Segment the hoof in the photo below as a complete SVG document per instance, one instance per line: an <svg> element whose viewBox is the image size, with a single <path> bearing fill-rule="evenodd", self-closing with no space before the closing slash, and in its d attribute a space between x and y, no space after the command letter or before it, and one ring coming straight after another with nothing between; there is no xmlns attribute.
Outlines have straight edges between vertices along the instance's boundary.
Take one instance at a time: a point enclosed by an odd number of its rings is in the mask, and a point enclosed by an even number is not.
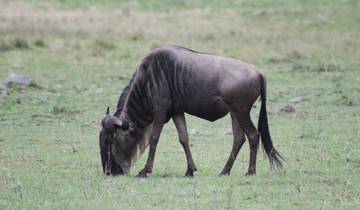
<svg viewBox="0 0 360 210"><path fill-rule="evenodd" d="M227 171L223 171L218 175L221 176L229 176L230 174L231 173Z"/></svg>
<svg viewBox="0 0 360 210"><path fill-rule="evenodd" d="M256 175L256 172L252 171L248 171L245 175L246 176L252 176Z"/></svg>
<svg viewBox="0 0 360 210"><path fill-rule="evenodd" d="M197 169L194 165L194 167L188 167L188 168L185 174L185 177L193 177L193 173L198 170Z"/></svg>
<svg viewBox="0 0 360 210"><path fill-rule="evenodd" d="M142 170L143 171L141 171L135 176L138 178L147 178L147 173Z"/></svg>
<svg viewBox="0 0 360 210"><path fill-rule="evenodd" d="M195 171L189 170L185 173L185 177L193 177L193 172Z"/></svg>

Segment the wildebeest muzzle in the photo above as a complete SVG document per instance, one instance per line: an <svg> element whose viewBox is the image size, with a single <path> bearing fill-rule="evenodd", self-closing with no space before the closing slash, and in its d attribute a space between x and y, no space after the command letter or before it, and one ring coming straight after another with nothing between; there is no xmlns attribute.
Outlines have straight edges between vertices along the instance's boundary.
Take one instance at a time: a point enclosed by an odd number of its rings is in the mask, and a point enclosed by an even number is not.
<svg viewBox="0 0 360 210"><path fill-rule="evenodd" d="M106 175L113 175L124 174L124 172L120 165L116 163L112 153L112 143L116 129L123 126L123 124L121 120L115 116L113 116L109 115L109 107L106 112L106 118L105 116L101 122L102 128L102 129L99 136L100 146L100 152L103 171Z"/></svg>
<svg viewBox="0 0 360 210"><path fill-rule="evenodd" d="M109 175L120 175L124 174L124 172L121 167L121 166L116 163L111 152L111 144L107 144L106 148L101 149L101 157L103 170L104 174Z"/></svg>

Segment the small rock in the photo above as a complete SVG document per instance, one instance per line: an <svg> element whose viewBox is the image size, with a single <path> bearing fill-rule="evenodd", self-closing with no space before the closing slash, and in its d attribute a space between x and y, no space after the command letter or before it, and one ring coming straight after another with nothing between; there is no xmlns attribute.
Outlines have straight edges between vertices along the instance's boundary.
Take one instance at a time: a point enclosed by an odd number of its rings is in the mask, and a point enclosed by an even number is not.
<svg viewBox="0 0 360 210"><path fill-rule="evenodd" d="M292 98L287 102L292 103L298 103L303 101L303 97L295 97L293 98Z"/></svg>
<svg viewBox="0 0 360 210"><path fill-rule="evenodd" d="M31 79L24 75L11 74L6 80L5 79L4 85L9 88L12 85L29 86L33 83L32 82Z"/></svg>
<svg viewBox="0 0 360 210"><path fill-rule="evenodd" d="M198 135L199 133L200 132L196 129L191 129L190 134L191 135Z"/></svg>
<svg viewBox="0 0 360 210"><path fill-rule="evenodd" d="M290 105L286 105L286 106L280 109L280 112L289 113L294 113L295 112L295 108Z"/></svg>
<svg viewBox="0 0 360 210"><path fill-rule="evenodd" d="M230 129L226 131L222 134L225 135L232 135L233 133L234 132Z"/></svg>
<svg viewBox="0 0 360 210"><path fill-rule="evenodd" d="M99 94L103 92L103 88L99 88L96 90L96 94Z"/></svg>

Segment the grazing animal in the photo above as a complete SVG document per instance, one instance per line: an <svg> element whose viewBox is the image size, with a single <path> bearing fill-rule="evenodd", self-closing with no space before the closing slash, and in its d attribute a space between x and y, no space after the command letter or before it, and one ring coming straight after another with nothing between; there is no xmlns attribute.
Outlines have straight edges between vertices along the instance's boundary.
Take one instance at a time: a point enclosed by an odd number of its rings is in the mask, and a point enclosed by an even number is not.
<svg viewBox="0 0 360 210"><path fill-rule="evenodd" d="M234 139L232 150L226 163L220 174L225 175L229 174L238 153L245 141L246 134L250 145L250 160L247 175L252 175L256 173L256 159L260 134L264 149L269 159L271 165L282 166L282 158L274 148L269 132L266 107L266 84L264 76L253 66L242 61L210 54L197 52L186 48L174 45L169 45L155 49L142 59L128 86L124 90L120 97L116 111L112 116L107 109L107 116L101 121L102 129L100 133L100 147L103 170L107 175L114 174L128 174L131 167L149 144L150 146L148 157L145 167L138 173L137 177L145 177L152 171L157 144L164 124L172 118L177 130L180 142L185 152L187 161L187 170L185 176L192 176L197 169L193 160L189 144L187 128L184 112L210 121L214 121L223 117L230 112L231 116ZM257 130L252 122L250 115L250 111L254 103L260 95L261 101L260 115Z"/></svg>

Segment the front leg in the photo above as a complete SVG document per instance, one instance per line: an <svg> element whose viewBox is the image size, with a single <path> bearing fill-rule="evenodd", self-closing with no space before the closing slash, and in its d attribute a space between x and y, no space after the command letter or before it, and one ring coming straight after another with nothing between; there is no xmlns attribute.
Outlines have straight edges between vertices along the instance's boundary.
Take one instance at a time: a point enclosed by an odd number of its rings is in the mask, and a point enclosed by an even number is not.
<svg viewBox="0 0 360 210"><path fill-rule="evenodd" d="M187 160L187 170L184 176L193 177L193 173L197 170L193 160L189 144L186 122L185 118L184 113L182 113L173 116L173 120L177 130L179 136L179 140L184 149Z"/></svg>
<svg viewBox="0 0 360 210"><path fill-rule="evenodd" d="M147 177L147 174L152 172L157 144L159 140L160 134L164 124L163 118L160 118L160 120L154 121L153 127L151 133L149 141L150 147L147 161L145 167L138 173L137 177L142 178Z"/></svg>

